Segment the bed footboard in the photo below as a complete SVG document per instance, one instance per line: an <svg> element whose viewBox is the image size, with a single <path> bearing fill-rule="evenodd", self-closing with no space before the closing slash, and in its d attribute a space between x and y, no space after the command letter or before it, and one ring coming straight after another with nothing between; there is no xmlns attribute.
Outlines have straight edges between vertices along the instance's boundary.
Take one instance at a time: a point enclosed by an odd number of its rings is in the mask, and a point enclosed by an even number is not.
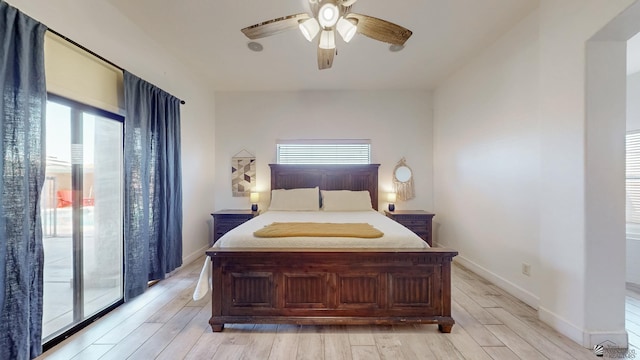
<svg viewBox="0 0 640 360"><path fill-rule="evenodd" d="M214 331L222 331L225 323L281 323L304 324L338 324L342 325L418 323L437 324L441 332L450 332L455 321L451 316L451 260L458 252L449 249L431 248L414 250L332 249L213 249L207 252L212 261L212 316L209 322Z"/></svg>

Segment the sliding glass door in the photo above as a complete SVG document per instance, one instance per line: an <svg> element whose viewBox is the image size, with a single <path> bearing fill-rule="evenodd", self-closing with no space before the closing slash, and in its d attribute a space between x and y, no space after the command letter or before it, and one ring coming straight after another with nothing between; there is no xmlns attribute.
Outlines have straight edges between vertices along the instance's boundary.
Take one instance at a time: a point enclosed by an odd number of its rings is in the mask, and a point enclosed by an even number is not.
<svg viewBox="0 0 640 360"><path fill-rule="evenodd" d="M46 178L41 204L45 255L44 282L43 343L55 338L122 301L123 292L123 125L121 117L74 102L51 96L47 108L46 139L46 151L47 157Z"/></svg>

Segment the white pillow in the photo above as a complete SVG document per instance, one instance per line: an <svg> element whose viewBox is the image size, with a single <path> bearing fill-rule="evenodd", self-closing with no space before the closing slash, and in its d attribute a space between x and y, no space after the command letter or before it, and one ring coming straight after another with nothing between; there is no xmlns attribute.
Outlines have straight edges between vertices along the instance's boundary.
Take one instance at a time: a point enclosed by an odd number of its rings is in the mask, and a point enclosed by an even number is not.
<svg viewBox="0 0 640 360"><path fill-rule="evenodd" d="M372 210L371 198L369 192L365 190L363 191L337 190L332 191L326 190L321 191L322 196L323 210L328 211L361 211Z"/></svg>
<svg viewBox="0 0 640 360"><path fill-rule="evenodd" d="M319 187L313 188L283 189L271 190L271 200L269 210L288 211L319 211Z"/></svg>

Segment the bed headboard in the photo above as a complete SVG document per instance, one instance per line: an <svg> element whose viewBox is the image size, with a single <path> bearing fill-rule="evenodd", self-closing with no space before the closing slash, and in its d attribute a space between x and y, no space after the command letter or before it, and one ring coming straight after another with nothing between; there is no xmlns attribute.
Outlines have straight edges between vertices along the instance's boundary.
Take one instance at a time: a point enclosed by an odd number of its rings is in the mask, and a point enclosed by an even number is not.
<svg viewBox="0 0 640 360"><path fill-rule="evenodd" d="M271 189L279 189L310 188L318 186L321 190L368 190L370 194L373 209L378 210L378 169L380 164L350 165L302 165L280 164L269 164L271 171Z"/></svg>

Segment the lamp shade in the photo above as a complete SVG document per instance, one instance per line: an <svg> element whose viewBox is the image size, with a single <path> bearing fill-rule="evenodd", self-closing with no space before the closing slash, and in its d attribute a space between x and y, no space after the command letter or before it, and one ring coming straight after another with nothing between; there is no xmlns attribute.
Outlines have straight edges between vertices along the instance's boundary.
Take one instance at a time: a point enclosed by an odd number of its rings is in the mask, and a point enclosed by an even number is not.
<svg viewBox="0 0 640 360"><path fill-rule="evenodd" d="M337 23L337 30L345 42L349 42L355 35L357 30L357 26L353 23L351 19L346 19L342 16Z"/></svg>
<svg viewBox="0 0 640 360"><path fill-rule="evenodd" d="M387 198L388 202L393 203L395 203L397 199L396 193L395 192L391 192L387 194Z"/></svg>
<svg viewBox="0 0 640 360"><path fill-rule="evenodd" d="M323 30L321 34L320 40L319 47L323 49L335 49L335 35L333 30Z"/></svg>
<svg viewBox="0 0 640 360"><path fill-rule="evenodd" d="M253 203L258 203L259 201L259 193L255 192L251 192L253 193L250 193L250 202Z"/></svg>
<svg viewBox="0 0 640 360"><path fill-rule="evenodd" d="M299 28L304 37L309 41L312 41L316 36L320 30L319 22L314 18L310 18L299 22Z"/></svg>

